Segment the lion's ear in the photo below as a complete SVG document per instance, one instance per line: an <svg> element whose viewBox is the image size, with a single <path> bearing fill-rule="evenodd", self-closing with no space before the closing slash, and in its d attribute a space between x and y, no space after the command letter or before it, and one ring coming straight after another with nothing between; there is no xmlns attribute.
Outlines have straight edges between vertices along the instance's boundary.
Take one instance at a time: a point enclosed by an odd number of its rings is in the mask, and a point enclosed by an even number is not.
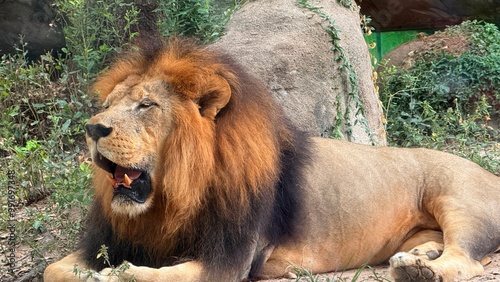
<svg viewBox="0 0 500 282"><path fill-rule="evenodd" d="M201 115L206 118L215 119L215 117L222 108L224 108L229 101L231 97L231 88L229 84L226 79L218 75L213 75L209 80L200 97L198 100Z"/></svg>

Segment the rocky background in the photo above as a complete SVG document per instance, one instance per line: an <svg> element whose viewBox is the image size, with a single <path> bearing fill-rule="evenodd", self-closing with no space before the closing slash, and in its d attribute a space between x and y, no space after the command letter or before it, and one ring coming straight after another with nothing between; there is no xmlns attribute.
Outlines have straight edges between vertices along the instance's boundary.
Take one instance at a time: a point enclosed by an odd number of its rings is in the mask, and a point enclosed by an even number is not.
<svg viewBox="0 0 500 282"><path fill-rule="evenodd" d="M20 47L20 39L27 44L28 55L31 59L35 59L39 56L53 50L59 50L65 46L65 41L61 26L56 21L57 14L54 11L51 5L53 0L0 0L0 53L11 53L15 52L15 46Z"/></svg>
<svg viewBox="0 0 500 282"><path fill-rule="evenodd" d="M338 115L343 116L349 107L350 113L344 122L353 125L351 134L347 133L348 128L341 124L341 132L345 139L355 142L385 144L385 136L381 118L382 114L372 80L372 70L368 50L359 25L359 10L342 6L333 1L314 1L316 7L322 7L325 14L331 15L338 33L339 41L346 54L347 59L354 67L364 114L355 117L357 106L347 94L352 89L345 70L339 68L340 64L334 58L337 54L332 51L333 47L330 37L325 30L329 22L310 10L297 6L294 1L284 0L261 0L248 3L239 10L227 26L227 34L213 47L223 49L245 65L249 71L262 80L268 87L293 121L303 129L316 136L331 136ZM367 127L360 122L355 120L367 120ZM373 135L373 141L367 134L367 128Z"/></svg>

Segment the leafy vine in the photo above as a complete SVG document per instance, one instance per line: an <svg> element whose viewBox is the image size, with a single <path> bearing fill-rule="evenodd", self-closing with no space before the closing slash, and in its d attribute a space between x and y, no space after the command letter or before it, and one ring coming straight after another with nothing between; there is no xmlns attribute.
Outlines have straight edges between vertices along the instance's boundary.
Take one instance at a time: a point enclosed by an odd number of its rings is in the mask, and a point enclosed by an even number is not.
<svg viewBox="0 0 500 282"><path fill-rule="evenodd" d="M334 21L331 16L324 12L322 8L313 5L307 0L300 0L296 3L299 7L307 9L316 14L323 20L328 22L327 26L324 29L330 38L329 40L332 44L331 50L334 55L334 61L339 64L339 68L345 72L349 88L348 98L345 111L343 115L339 114L340 107L339 106L335 124L331 130L331 137L336 138L341 138L342 136L340 128L344 125L348 139L352 139L352 127L361 124L364 128L372 144L376 143L374 136L369 126L366 118L364 117L365 111L363 104L360 98L358 80L354 67L347 58L346 53L340 43L341 40L339 36L340 31L336 26ZM352 9L353 1L347 0L337 0L338 3L343 6ZM350 106L352 102L354 105L354 113L355 119L354 124L351 123L350 116L352 110Z"/></svg>

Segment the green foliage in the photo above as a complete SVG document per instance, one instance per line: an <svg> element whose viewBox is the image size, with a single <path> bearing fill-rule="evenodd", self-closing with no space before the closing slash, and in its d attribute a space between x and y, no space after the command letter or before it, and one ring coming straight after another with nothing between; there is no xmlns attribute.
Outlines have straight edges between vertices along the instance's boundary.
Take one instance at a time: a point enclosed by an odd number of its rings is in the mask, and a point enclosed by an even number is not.
<svg viewBox="0 0 500 282"><path fill-rule="evenodd" d="M61 61L53 58L49 55L42 56L40 62L30 63L25 60L23 49L13 56L4 55L0 62L0 70L1 76L0 87L3 91L0 101L2 115L0 121L0 151L8 157L0 157L0 167L3 173L10 171L14 172L16 200L19 207L32 204L49 195L57 210L63 210L72 205L86 204L90 203L90 170L88 164L77 162L75 157L80 151L80 144L77 140L83 139L83 124L88 116L89 108L89 98L85 95L76 96L72 94L79 91L69 88L80 86L63 79L55 82L50 79L50 69L62 70ZM38 252L47 246L39 246L33 240L37 234L47 232L47 225L51 227L65 225L62 221L51 221L47 213L30 213L27 207L28 216L17 226L17 234L22 243L26 243ZM64 227L64 232L70 233L79 228L79 223L71 222L71 228ZM7 187L7 179L1 178L0 186ZM0 229L6 230L7 221L2 221ZM2 201L8 198L2 195ZM2 213L2 218L8 217ZM64 73L63 78L69 75Z"/></svg>
<svg viewBox="0 0 500 282"><path fill-rule="evenodd" d="M337 3L347 8L351 8L356 6L358 5L354 2L356 1L350 0L337 0Z"/></svg>
<svg viewBox="0 0 500 282"><path fill-rule="evenodd" d="M2 56L0 63L0 89L2 89L1 104L0 135L3 140L2 149L10 155L28 160L32 162L43 161L61 154L66 155L65 150L78 147L77 140L83 139L83 125L88 117L91 107L90 98L80 90L81 85L75 82L70 78L72 74L67 72L62 60L54 58L48 54L41 57L39 62L31 63L25 60L26 51L20 49L17 54ZM62 79L51 81L51 70L58 70Z"/></svg>
<svg viewBox="0 0 500 282"><path fill-rule="evenodd" d="M20 49L16 55L2 55L0 63L0 87L1 91L0 102L1 115L0 126L0 134L10 148L16 145L25 145L29 140L34 139L52 140L51 146L62 147L75 144L75 138L81 137L83 130L83 122L88 115L87 113L91 106L90 99L78 88L82 86L70 79L72 74L67 72L67 67L63 65L63 60L54 58L49 54L42 56L39 62L31 63L25 60L26 51ZM57 81L51 81L52 74L57 71L61 75L61 79Z"/></svg>
<svg viewBox="0 0 500 282"><path fill-rule="evenodd" d="M19 49L17 54L11 56L7 55L2 55L0 63L0 99L1 103L0 108L1 112L0 129L1 137L6 138L11 137L23 145L30 136L37 136L45 139L47 133L47 128L54 126L48 118L51 113L59 111L62 106L57 103L63 101L64 95L57 86L51 82L51 70L61 70L61 61L55 59L49 55L42 56L40 63L30 63L24 59L27 52L23 49ZM68 114L65 118L70 119L73 117L70 113L73 109L68 109ZM68 108L73 106L66 105Z"/></svg>
<svg viewBox="0 0 500 282"><path fill-rule="evenodd" d="M166 37L173 35L190 36L198 37L205 42L214 42L221 36L227 22L238 7L242 1L234 0L229 3L222 1L200 0L168 0L159 2L159 6L156 12L160 14L158 26L163 35ZM220 12L221 8L225 11Z"/></svg>
<svg viewBox="0 0 500 282"><path fill-rule="evenodd" d="M56 0L58 9L61 13L67 45L63 50L70 57L82 79L86 82L91 82L95 77L118 51L129 44L133 38L137 36L138 24L141 11L137 8L133 1L123 0L112 1L98 0ZM173 35L192 36L200 38L203 42L212 42L217 40L222 34L225 25L239 5L243 0L220 0L216 1L204 0L189 0L185 1L173 0L158 1L158 8L153 12L157 13L159 31L166 37Z"/></svg>
<svg viewBox="0 0 500 282"><path fill-rule="evenodd" d="M90 167L88 163L78 163L75 159L75 155L80 153L79 147L72 148L76 153L62 152L57 147L51 146L51 140L41 140L41 141L29 140L26 146L15 146L10 168L15 170L18 183L17 187L20 199L27 204L40 200L50 194L52 201L56 204L58 209L63 209L69 207L75 202L86 204L90 204L91 194L90 185L91 181L90 174Z"/></svg>
<svg viewBox="0 0 500 282"><path fill-rule="evenodd" d="M459 54L437 50L429 50L415 56L413 66L406 68L389 67L381 74L380 85L380 96L386 111L387 129L389 140L392 144L402 146L422 146L436 148L448 148L453 151L458 151L465 146L476 145L482 143L487 148L477 148L478 154L494 154L496 149L488 145L498 142L498 130L490 126L489 122L492 117L498 118L500 113L500 33L495 25L474 21L467 21L462 24L445 30L446 36L454 36L471 43L469 47ZM498 166L498 158L492 157L493 161L483 165L494 172Z"/></svg>
<svg viewBox="0 0 500 282"><path fill-rule="evenodd" d="M123 277L126 270L130 268L130 264L126 261L117 267L114 267L110 262L108 250L108 247L102 244L99 251L97 254L96 259L103 258L105 266L109 268L109 272L104 276L108 277L112 277L111 281L130 282L135 282L136 280L133 275L130 277L125 278ZM75 275L81 278L86 277L92 278L93 277L100 277L104 274L98 273L94 270L90 269L80 269L78 265L75 265L73 271ZM100 278L95 280L101 280Z"/></svg>
<svg viewBox="0 0 500 282"><path fill-rule="evenodd" d="M17 209L12 214L3 209L0 214L1 219L0 228L5 231L9 220L16 220L16 244L29 246L33 263L43 267L45 254L53 249L73 248L77 232L80 230L80 223L86 210L84 206L90 202L90 172L89 165L78 161L77 156L81 154L81 146L83 142L83 125L91 110L89 97L81 91L83 85L76 80L74 73L70 72L65 60L53 57L49 54L42 56L38 62L28 62L25 58L26 53L22 44L17 54L2 56L0 62L0 175L10 171L14 172L14 183L10 185L15 192ZM44 244L39 241L40 234L46 234L53 229L61 229L60 235L71 239L56 245L52 242ZM70 220L63 215L68 207L78 207L80 217ZM32 205L45 198L50 202L49 206L41 211ZM1 191L0 203L4 205L7 198L5 189ZM0 187L7 187L7 179L0 176ZM26 261L19 261L18 266L25 265Z"/></svg>
<svg viewBox="0 0 500 282"><path fill-rule="evenodd" d="M122 46L126 45L136 34L132 31L138 21L139 11L132 2L125 0L110 1L100 0L57 0L57 5L58 9L61 14L61 18L64 22L64 29L67 46L63 51L72 58L83 79L88 80L92 80L103 67L105 63L109 61L110 57Z"/></svg>

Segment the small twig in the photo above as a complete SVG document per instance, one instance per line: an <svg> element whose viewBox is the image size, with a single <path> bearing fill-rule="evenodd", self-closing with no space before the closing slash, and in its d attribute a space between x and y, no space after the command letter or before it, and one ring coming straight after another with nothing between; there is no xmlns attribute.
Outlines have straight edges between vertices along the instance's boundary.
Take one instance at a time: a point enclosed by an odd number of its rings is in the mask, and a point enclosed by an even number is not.
<svg viewBox="0 0 500 282"><path fill-rule="evenodd" d="M30 271L25 274L20 278L16 281L22 282L29 281L33 281L34 278L38 277L38 276L42 269L44 269L47 265L47 263L45 262L41 262L31 269L31 271Z"/></svg>

